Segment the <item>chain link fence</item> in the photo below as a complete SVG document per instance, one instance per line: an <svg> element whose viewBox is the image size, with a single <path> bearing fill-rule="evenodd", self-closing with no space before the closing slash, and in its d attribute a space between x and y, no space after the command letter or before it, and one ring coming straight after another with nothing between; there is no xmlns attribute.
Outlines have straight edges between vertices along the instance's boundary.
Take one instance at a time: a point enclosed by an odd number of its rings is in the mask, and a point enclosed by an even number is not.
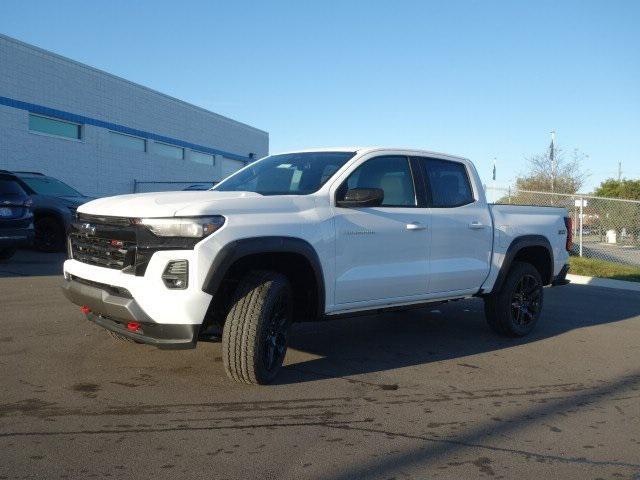
<svg viewBox="0 0 640 480"><path fill-rule="evenodd" d="M546 206L566 208L573 219L574 255L600 259L632 266L640 266L640 201L608 198L577 194L561 194L523 190L514 188L486 187L487 198L493 203L502 204Z"/></svg>

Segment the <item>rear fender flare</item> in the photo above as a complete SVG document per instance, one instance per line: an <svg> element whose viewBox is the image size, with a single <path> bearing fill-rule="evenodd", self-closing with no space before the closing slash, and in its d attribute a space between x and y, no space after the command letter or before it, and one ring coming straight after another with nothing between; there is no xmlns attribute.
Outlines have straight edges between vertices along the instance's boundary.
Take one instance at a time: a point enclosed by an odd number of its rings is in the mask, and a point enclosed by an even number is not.
<svg viewBox="0 0 640 480"><path fill-rule="evenodd" d="M530 247L543 247L549 252L550 262L549 268L551 273L551 277L553 277L554 267L554 256L552 247L548 239L541 235L523 235L514 239L509 246L506 253L499 272L491 292L494 293L501 289L504 282L514 260L518 253L525 248ZM545 284L551 283L552 278L543 279Z"/></svg>

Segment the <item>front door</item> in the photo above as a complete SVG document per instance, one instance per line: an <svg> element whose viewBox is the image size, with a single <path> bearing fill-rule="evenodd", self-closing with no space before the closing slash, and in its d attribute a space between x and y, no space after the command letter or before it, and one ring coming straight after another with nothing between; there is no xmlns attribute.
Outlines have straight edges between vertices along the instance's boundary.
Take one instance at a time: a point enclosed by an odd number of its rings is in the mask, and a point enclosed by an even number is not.
<svg viewBox="0 0 640 480"><path fill-rule="evenodd" d="M418 204L414 179L409 160L406 156L379 156L367 160L354 170L338 190L337 196L343 196L349 188L380 188L385 192L381 207L345 208L335 207L336 268L335 283L335 301L336 305L360 307L382 304L391 299L405 299L410 302L413 297L426 295L428 288L428 264L430 221L428 209Z"/></svg>

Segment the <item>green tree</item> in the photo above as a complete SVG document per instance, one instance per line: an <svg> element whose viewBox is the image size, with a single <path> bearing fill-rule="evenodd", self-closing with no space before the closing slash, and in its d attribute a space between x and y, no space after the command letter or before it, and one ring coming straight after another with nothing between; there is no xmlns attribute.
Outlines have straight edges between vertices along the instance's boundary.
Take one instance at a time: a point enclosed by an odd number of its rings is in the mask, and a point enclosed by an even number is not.
<svg viewBox="0 0 640 480"><path fill-rule="evenodd" d="M572 194L577 192L583 185L588 176L581 166L586 155L575 149L568 158L562 149L556 148L555 150L532 156L527 158L528 166L528 171L520 175L516 180L516 187L520 190L525 190Z"/></svg>
<svg viewBox="0 0 640 480"><path fill-rule="evenodd" d="M614 229L620 234L623 229L634 238L636 242L640 242L640 203L626 202L618 202L610 200L598 199L594 199L593 203L599 211L599 223L603 230ZM624 179L620 180L608 179L601 183L594 193L597 197L604 197L617 198L629 200L640 200L640 180L630 180Z"/></svg>
<svg viewBox="0 0 640 480"><path fill-rule="evenodd" d="M636 200L640 200L640 179L636 180L632 180L624 179L620 180L608 179L601 183L599 187L596 188L595 193L596 196L626 199Z"/></svg>
<svg viewBox="0 0 640 480"><path fill-rule="evenodd" d="M528 170L517 177L514 192L499 199L496 203L506 203L565 207L571 209L574 205L574 200L565 194L575 194L582 186L588 175L582 168L582 164L586 155L575 149L569 157L559 148L550 148L547 152L532 156L527 158ZM535 192L554 193L559 195L540 194Z"/></svg>

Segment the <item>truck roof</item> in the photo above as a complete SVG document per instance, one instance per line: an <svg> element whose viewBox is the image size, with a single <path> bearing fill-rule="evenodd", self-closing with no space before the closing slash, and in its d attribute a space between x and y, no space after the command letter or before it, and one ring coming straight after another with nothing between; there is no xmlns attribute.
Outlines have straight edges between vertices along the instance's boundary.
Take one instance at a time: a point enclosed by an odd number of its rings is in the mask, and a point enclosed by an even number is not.
<svg viewBox="0 0 640 480"><path fill-rule="evenodd" d="M470 160L461 156L413 148L401 147L362 146L342 146L338 147L319 147L281 152L278 153L282 154L303 153L310 152L352 152L362 154L378 151L399 151L409 153L407 154L421 155L438 158L443 158L468 161Z"/></svg>

